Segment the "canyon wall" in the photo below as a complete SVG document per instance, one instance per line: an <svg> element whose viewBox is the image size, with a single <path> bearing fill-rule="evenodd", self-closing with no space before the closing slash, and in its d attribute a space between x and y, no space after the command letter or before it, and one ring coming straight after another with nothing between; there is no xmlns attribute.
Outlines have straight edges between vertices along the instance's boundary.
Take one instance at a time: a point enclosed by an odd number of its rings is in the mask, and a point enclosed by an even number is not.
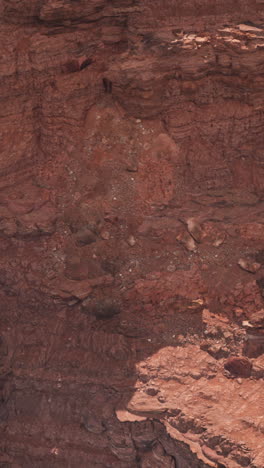
<svg viewBox="0 0 264 468"><path fill-rule="evenodd" d="M263 468L264 292L264 228L263 219L264 169L263 94L264 76L264 0L152 0L0 0L0 326L0 467L174 468L237 467Z"/></svg>

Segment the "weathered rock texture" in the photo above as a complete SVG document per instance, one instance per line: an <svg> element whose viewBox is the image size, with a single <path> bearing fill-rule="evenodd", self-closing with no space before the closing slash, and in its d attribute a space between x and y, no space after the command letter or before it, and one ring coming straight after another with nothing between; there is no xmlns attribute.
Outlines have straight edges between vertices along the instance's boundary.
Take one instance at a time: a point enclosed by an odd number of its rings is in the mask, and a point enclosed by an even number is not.
<svg viewBox="0 0 264 468"><path fill-rule="evenodd" d="M263 468L264 286L264 161L263 157L264 13L264 0L88 0L0 0L0 236L0 289L1 311L0 366L0 467L183 468L194 467Z"/></svg>

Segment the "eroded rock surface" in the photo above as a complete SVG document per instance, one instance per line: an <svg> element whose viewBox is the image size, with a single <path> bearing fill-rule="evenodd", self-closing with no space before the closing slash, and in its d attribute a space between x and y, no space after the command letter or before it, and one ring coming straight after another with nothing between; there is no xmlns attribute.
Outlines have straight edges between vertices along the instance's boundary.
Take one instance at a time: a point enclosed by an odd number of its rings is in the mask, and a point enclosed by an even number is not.
<svg viewBox="0 0 264 468"><path fill-rule="evenodd" d="M0 353L0 465L4 467L64 467L167 468L237 467L263 468L264 286L264 191L263 128L264 4L261 0L174 1L170 0L76 0L0 0L0 152L0 289L1 311Z"/></svg>

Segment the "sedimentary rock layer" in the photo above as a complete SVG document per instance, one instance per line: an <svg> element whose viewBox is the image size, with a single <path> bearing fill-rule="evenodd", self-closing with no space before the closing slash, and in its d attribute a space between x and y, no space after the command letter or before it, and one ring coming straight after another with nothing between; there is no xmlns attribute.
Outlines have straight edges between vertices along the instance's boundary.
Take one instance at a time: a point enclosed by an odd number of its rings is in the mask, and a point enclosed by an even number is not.
<svg viewBox="0 0 264 468"><path fill-rule="evenodd" d="M0 348L0 465L4 467L76 467L155 468L239 467L264 468L263 454L264 298L263 161L264 3L260 0L221 1L123 0L54 0L36 1L0 0L0 251L0 283L1 325Z"/></svg>

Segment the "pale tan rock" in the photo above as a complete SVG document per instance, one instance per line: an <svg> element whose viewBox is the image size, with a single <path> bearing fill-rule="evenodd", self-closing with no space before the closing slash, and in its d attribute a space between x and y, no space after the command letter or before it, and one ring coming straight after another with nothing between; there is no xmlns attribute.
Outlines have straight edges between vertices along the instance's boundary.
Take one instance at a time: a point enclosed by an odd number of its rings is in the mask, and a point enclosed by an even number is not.
<svg viewBox="0 0 264 468"><path fill-rule="evenodd" d="M107 240L111 239L110 238L110 234L109 232L104 230L105 231L101 231L100 236L101 234L102 239Z"/></svg>
<svg viewBox="0 0 264 468"><path fill-rule="evenodd" d="M136 240L134 236L132 235L131 234L127 240L127 243L132 247L134 247L136 244Z"/></svg>
<svg viewBox="0 0 264 468"><path fill-rule="evenodd" d="M187 232L183 232L177 236L177 240L184 245L187 250L191 252L196 252L197 248L194 238L188 233Z"/></svg>
<svg viewBox="0 0 264 468"><path fill-rule="evenodd" d="M256 262L241 258L238 262L238 264L242 269L247 271L251 273L255 273L261 268L261 264L257 262Z"/></svg>

